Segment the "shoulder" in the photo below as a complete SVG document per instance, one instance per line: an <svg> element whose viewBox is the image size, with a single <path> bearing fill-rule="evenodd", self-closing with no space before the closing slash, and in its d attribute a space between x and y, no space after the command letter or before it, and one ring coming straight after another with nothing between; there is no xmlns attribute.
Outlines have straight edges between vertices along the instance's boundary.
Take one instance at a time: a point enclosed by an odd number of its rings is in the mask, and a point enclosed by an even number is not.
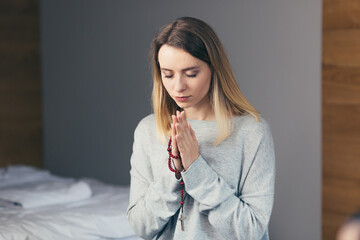
<svg viewBox="0 0 360 240"><path fill-rule="evenodd" d="M150 114L140 120L136 128L142 128L140 129L146 128L153 127L156 123L155 115L154 114Z"/></svg>
<svg viewBox="0 0 360 240"><path fill-rule="evenodd" d="M271 130L269 124L263 117L259 117L259 121L251 115L250 115L236 117L234 121L234 127L235 137L237 141L241 143L246 155L250 157L246 158L249 159L254 160L256 152L258 155L265 158L261 161L266 161L268 165L274 161L274 143Z"/></svg>
<svg viewBox="0 0 360 240"><path fill-rule="evenodd" d="M150 114L140 120L135 130L135 134L134 132L135 137L138 136L151 135L155 133L156 133L156 119L154 114Z"/></svg>
<svg viewBox="0 0 360 240"><path fill-rule="evenodd" d="M249 114L241 116L235 116L234 119L234 131L245 133L249 137L258 138L262 138L266 136L270 136L271 138L271 129L269 124L263 117L259 117L259 121L253 116Z"/></svg>

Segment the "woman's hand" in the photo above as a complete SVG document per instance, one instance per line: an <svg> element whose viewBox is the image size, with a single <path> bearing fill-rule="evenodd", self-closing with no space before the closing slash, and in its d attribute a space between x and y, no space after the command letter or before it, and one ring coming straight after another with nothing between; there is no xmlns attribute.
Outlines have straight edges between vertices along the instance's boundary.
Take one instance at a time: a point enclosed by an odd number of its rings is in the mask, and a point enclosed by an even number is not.
<svg viewBox="0 0 360 240"><path fill-rule="evenodd" d="M186 120L186 116L184 111L182 112L177 111L177 116L172 115L173 121L172 132L172 136L175 136L172 147L176 146L176 152L180 151L180 154L182 161L184 169L187 170L190 166L199 156L199 149L197 140L194 132L190 125ZM173 153L175 156L174 152Z"/></svg>
<svg viewBox="0 0 360 240"><path fill-rule="evenodd" d="M174 115L172 115L173 124L172 122L171 127L171 141L172 139L171 145L172 153L174 156L178 156L179 154L179 153L176 140L176 132L175 125L176 125L178 121L177 122L177 117ZM175 159L174 157L173 161L175 168L179 171L183 170L181 164L180 159Z"/></svg>

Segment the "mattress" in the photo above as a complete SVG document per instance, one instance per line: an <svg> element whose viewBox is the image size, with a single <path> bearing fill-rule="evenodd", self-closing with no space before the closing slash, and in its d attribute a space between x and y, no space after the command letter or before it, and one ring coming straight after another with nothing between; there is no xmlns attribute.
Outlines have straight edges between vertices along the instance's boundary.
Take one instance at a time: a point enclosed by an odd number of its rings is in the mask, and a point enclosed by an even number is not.
<svg viewBox="0 0 360 240"><path fill-rule="evenodd" d="M5 193L17 191L23 191L34 192L34 189L47 189L42 186L55 186L80 182L88 186L91 191L90 195L84 195L82 199L77 199L63 203L59 202L52 202L49 205L43 204L39 206L32 205L26 208L20 204L8 205L0 203L0 240L57 240L76 239L80 240L105 239L139 239L132 230L127 220L126 214L129 198L129 186L118 186L106 184L95 179L85 178L79 179L67 178L54 175L48 171L22 165L17 165L4 168L0 168L0 199L5 198ZM25 201L30 199L25 193Z"/></svg>

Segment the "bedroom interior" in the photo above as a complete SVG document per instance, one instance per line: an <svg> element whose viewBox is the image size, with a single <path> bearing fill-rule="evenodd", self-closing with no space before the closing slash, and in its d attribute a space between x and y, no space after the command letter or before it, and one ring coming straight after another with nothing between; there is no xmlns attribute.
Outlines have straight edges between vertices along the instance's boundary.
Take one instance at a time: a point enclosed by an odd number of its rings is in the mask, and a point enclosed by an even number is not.
<svg viewBox="0 0 360 240"><path fill-rule="evenodd" d="M0 6L0 60L1 64L0 71L0 117L0 228L0 239L6 240L39 239L130 239L134 240L139 239L134 233L127 221L126 210L128 204L129 192L129 186L117 186L103 183L92 178L76 178L53 175L50 171L44 169L43 148L43 128L40 29L40 0L18 0L16 1L1 1Z"/></svg>
<svg viewBox="0 0 360 240"><path fill-rule="evenodd" d="M116 56L123 54L131 57L123 63L127 78L148 79L147 49L154 30L159 25L173 18L173 14L167 13L163 16L152 16L152 11L172 8L170 3L155 10L151 4L138 9L136 3L105 1L102 5L95 1L88 1L88 6L81 0L60 4L56 1L24 0L7 1L0 2L0 172L0 196L5 177L25 183L48 181L62 188L81 182L85 183L100 202L88 198L84 187L84 205L67 202L61 211L51 206L44 207L43 221L51 214L60 218L66 215L65 208L73 209L80 216L85 217L87 207L101 206L101 199L108 197L114 201L99 216L105 216L98 221L89 222L95 235L106 237L106 231L119 239L136 239L129 227L117 228L116 222L126 221L124 213L130 166L127 159L131 153L132 133L139 119L150 113L149 93L151 88L150 82L137 91L138 83L128 80L118 84L110 75L120 76L117 64L110 60L124 60ZM277 192L273 217L270 224L270 237L277 239L335 239L337 230L349 215L360 209L359 199L360 113L360 5L353 1L320 0L302 2L277 0L274 5L267 3L242 3L246 6L237 19L243 20L252 19L238 25L243 31L222 30L221 26L232 21L230 17L213 22L222 36L235 32L244 42L240 48L229 54L235 65L253 65L236 71L237 76L245 78L250 76L255 81L243 84L252 99L273 125L277 152ZM211 15L179 7L177 14L197 14L201 17L212 19ZM223 16L227 16L225 12L243 5L239 2L237 6L224 5ZM209 12L217 12L218 3L210 3ZM109 229L97 229L95 225L108 222ZM233 47L237 45L229 37L223 41ZM258 90L262 93L261 101L252 97ZM121 38L123 45L113 49L106 46L117 44ZM283 73L275 73L272 68L286 67ZM309 11L309 16L305 21L301 11ZM134 66L140 64L145 66L135 73ZM108 137L114 132L123 134L118 137ZM33 166L29 168L15 167L19 164ZM299 135L298 141L286 136ZM112 216L106 214L112 209L117 209ZM141 24L145 25L143 31L135 27ZM264 46L268 43L273 49L268 51ZM132 52L137 43L141 50ZM7 219L8 215L2 215L0 207L0 218ZM201 7L204 1L198 1L195 5ZM304 103L302 95L295 92L302 92L306 95ZM99 39L101 35L108 37L106 41ZM84 62L75 68L72 63ZM279 58L278 62L272 60L274 55ZM116 27L109 27L109 23L116 23ZM287 40L275 43L281 37ZM301 85L302 78L309 79ZM42 234L35 227L32 231ZM57 234L57 230L45 234ZM243 54L249 58L236 57ZM125 106L132 101L134 106ZM116 201L123 203L116 207ZM43 229L51 229L46 224ZM27 218L17 220L26 222ZM123 96L117 96L119 90ZM29 219L35 216L28 214Z"/></svg>

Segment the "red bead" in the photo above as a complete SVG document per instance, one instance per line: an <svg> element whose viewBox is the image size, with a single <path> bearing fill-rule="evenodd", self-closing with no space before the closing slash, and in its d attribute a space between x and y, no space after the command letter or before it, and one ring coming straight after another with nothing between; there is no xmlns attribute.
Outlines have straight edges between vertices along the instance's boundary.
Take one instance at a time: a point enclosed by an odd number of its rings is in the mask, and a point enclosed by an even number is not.
<svg viewBox="0 0 360 240"><path fill-rule="evenodd" d="M182 168L183 168L183 166L180 155L176 156L175 157L172 153L171 143L171 139L170 137L167 150L168 152L169 157L168 160L168 166L170 170L171 171L176 173L179 174L179 171L175 169L172 168L171 163L171 158L180 159L180 163ZM184 201L184 191L182 188L181 193L181 202L180 200L181 207L183 207ZM182 185L184 185L184 183L182 179L180 183Z"/></svg>

